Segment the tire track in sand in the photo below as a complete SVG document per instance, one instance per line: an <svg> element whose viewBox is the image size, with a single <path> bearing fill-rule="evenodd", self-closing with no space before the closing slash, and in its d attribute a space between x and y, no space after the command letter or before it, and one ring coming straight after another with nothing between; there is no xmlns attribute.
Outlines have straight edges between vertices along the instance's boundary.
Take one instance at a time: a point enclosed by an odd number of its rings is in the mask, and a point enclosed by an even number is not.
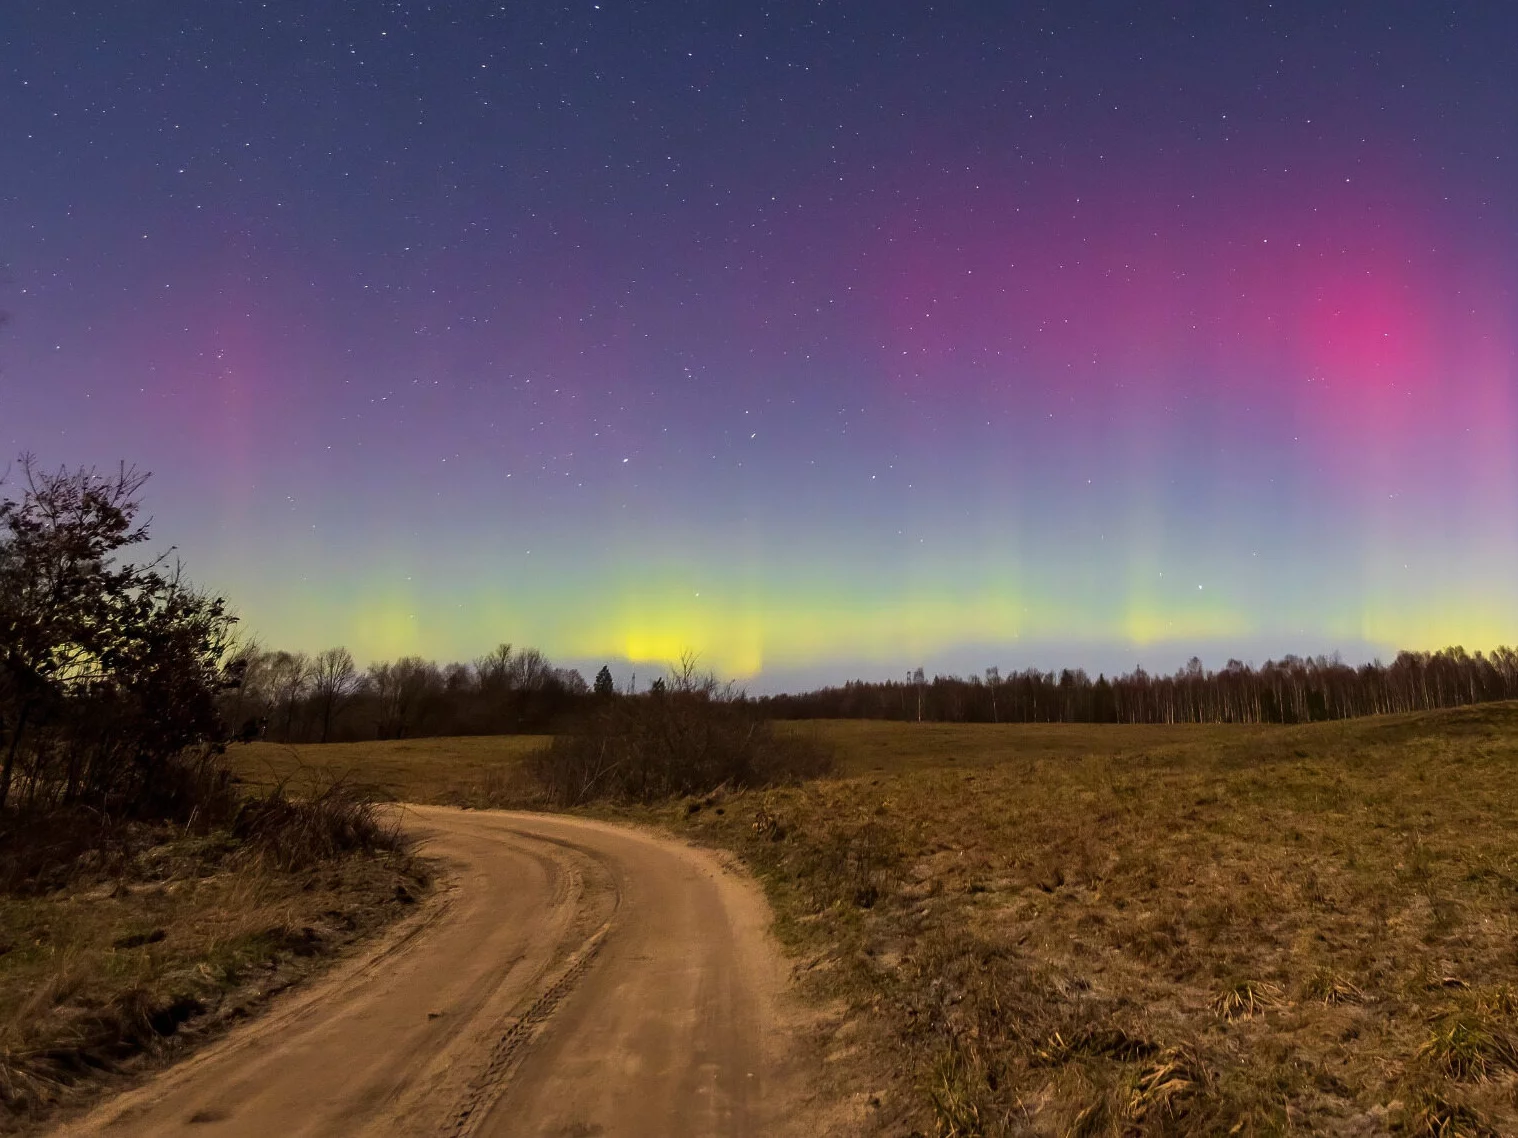
<svg viewBox="0 0 1518 1138"><path fill-rule="evenodd" d="M447 1135L458 1138L579 1134L657 1138L784 1133L804 1095L800 1055L785 1009L785 966L767 932L769 914L755 886L708 854L665 837L590 821L545 815L406 807L407 824L444 868L444 887L378 945L218 1042L59 1131L68 1135L300 1138L306 1135Z"/></svg>

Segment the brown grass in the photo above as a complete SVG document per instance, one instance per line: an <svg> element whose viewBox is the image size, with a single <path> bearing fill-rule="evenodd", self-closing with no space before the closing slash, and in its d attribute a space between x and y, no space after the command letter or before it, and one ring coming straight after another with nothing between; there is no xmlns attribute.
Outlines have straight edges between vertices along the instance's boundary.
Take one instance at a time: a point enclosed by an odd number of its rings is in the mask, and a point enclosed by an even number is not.
<svg viewBox="0 0 1518 1138"><path fill-rule="evenodd" d="M40 1126L63 1108L81 1104L143 1065L171 1057L244 1016L334 954L403 913L427 884L423 871L360 804L339 788L310 802L295 803L281 796L258 800L238 817L235 829L192 837L171 826L131 825L98 836L64 875L50 862L41 876L0 894L0 1133Z"/></svg>
<svg viewBox="0 0 1518 1138"><path fill-rule="evenodd" d="M233 746L228 753L235 773L251 787L270 787L287 780L294 787L340 780L384 800L451 805L515 805L532 799L536 791L522 775L525 762L553 745L553 735L502 735L406 739L334 744L257 743ZM910 724L862 720L776 722L775 733L813 743L833 756L844 777L902 773L937 766L975 768L1031 759L1082 759L1096 751L1117 758L1167 747L1186 750L1237 747L1282 729L1269 727L1062 725Z"/></svg>
<svg viewBox="0 0 1518 1138"><path fill-rule="evenodd" d="M857 777L724 800L725 811L669 812L669 825L737 850L765 876L785 937L808 962L818 991L843 997L876 1029L882 1070L901 1043L912 1058L899 1111L879 1114L881 1129L945 1134L1187 1134L1300 1132L1470 1134L1518 1133L1518 1001L1518 847L1518 706L1293 728L987 728L845 723L822 727ZM867 834L893 836L892 873L878 878L868 907L849 897L848 852Z"/></svg>
<svg viewBox="0 0 1518 1138"><path fill-rule="evenodd" d="M782 730L814 732L837 753L846 778L623 812L736 851L761 875L807 987L850 1008L833 1049L855 1080L895 1089L872 1097L877 1132L949 1135L1309 1134L1518 1134L1518 704L1288 728L929 725L859 722L783 725ZM348 752L358 771L380 771L399 797L445 802L475 779L509 780L525 739L392 743Z"/></svg>
<svg viewBox="0 0 1518 1138"><path fill-rule="evenodd" d="M250 785L267 787L286 781L296 790L338 779L381 800L481 807L516 803L531 794L520 771L524 759L552 744L552 736L508 735L495 736L394 740L368 743L316 744L293 745L265 743L232 746L228 753L236 774Z"/></svg>

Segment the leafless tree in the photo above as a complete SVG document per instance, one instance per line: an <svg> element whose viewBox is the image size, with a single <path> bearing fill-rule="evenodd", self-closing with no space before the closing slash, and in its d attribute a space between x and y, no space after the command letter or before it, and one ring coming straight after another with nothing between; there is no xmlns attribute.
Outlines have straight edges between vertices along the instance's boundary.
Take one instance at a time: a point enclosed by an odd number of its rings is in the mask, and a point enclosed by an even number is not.
<svg viewBox="0 0 1518 1138"><path fill-rule="evenodd" d="M312 662L305 654L280 651L273 654L267 665L267 679L271 713L276 713L283 718L282 739L292 741L295 736L297 711L309 692L312 673Z"/></svg>
<svg viewBox="0 0 1518 1138"><path fill-rule="evenodd" d="M389 738L405 738L418 732L429 703L443 688L443 678L436 665L417 657L406 657L392 663L386 662L373 664L367 672L370 689L379 707L379 735Z"/></svg>
<svg viewBox="0 0 1518 1138"><path fill-rule="evenodd" d="M360 679L351 653L345 647L333 647L320 653L311 661L310 674L311 692L321 725L320 742L328 742L333 719L359 685Z"/></svg>

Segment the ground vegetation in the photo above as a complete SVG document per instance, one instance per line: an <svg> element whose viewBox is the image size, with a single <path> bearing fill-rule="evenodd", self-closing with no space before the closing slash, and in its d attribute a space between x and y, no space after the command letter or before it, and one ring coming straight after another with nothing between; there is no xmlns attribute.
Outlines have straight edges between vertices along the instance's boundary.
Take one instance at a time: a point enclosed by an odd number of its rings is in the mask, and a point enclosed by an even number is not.
<svg viewBox="0 0 1518 1138"><path fill-rule="evenodd" d="M267 1000L412 909L430 885L426 866L411 855L392 825L343 785L331 785L310 797L294 798L277 791L243 800L221 825L188 830L175 823L82 816L61 829L56 815L30 817L0 838L0 1134L35 1129L129 1081L136 1073L180 1055L263 1007Z"/></svg>
<svg viewBox="0 0 1518 1138"><path fill-rule="evenodd" d="M1518 819L1518 705L1505 705L1286 728L1168 729L1173 737L1114 753L1104 732L1084 754L1000 751L999 734L1017 735L1020 726L975 729L999 755L978 757L970 744L916 767L899 759L851 778L735 795L667 812L667 825L735 850L766 879L784 937L800 957L803 983L852 1009L832 1049L840 1064L874 1066L897 1097L877 1096L879 1131L945 1135L1334 1134L1499 1135L1518 1131L1518 873L1510 839Z"/></svg>
<svg viewBox="0 0 1518 1138"><path fill-rule="evenodd" d="M227 767L222 706L241 684L246 658L235 651L227 603L190 585L170 553L136 562L125 557L149 538L139 510L145 476L134 471L46 470L23 457L11 496L0 500L0 1021L0 1131L32 1126L242 1015L331 952L396 915L426 884L422 867L354 785L324 780L295 796L279 781L250 794ZM328 670L330 711L347 692L341 659Z"/></svg>
<svg viewBox="0 0 1518 1138"><path fill-rule="evenodd" d="M830 749L796 733L780 733L741 692L699 669L694 655L687 655L667 676L656 679L646 695L601 698L585 718L526 760L526 772L534 788L549 804L562 809L601 800L650 803L678 795L705 794L719 789L773 785L826 775L834 767Z"/></svg>
<svg viewBox="0 0 1518 1138"><path fill-rule="evenodd" d="M597 813L652 823L737 853L764 881L802 986L834 1011L824 1043L836 1084L857 1090L862 1131L895 1135L1340 1134L1492 1135L1518 1132L1518 870L1510 837L1518 823L1518 704L1299 725L1007 725L826 721L775 725L829 745L840 775L793 785L690 795L647 805L596 805ZM466 779L421 744L370 743L375 766L410 799L444 801L491 770L499 787L531 760L522 740L468 740ZM357 746L344 752L349 770L368 763Z"/></svg>

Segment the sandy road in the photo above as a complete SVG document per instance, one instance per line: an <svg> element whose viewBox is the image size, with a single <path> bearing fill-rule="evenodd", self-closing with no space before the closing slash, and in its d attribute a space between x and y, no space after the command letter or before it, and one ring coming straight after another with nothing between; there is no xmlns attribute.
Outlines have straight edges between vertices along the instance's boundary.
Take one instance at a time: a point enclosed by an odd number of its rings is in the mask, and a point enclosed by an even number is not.
<svg viewBox="0 0 1518 1138"><path fill-rule="evenodd" d="M790 1131L801 1095L800 1055L783 1022L785 967L766 934L768 912L753 883L724 869L712 855L648 834L583 820L538 815L407 807L409 824L449 870L446 886L380 945L211 1047L63 1130L67 1135L157 1136L191 1134L208 1138L293 1138L298 1135L658 1136L769 1135Z"/></svg>

